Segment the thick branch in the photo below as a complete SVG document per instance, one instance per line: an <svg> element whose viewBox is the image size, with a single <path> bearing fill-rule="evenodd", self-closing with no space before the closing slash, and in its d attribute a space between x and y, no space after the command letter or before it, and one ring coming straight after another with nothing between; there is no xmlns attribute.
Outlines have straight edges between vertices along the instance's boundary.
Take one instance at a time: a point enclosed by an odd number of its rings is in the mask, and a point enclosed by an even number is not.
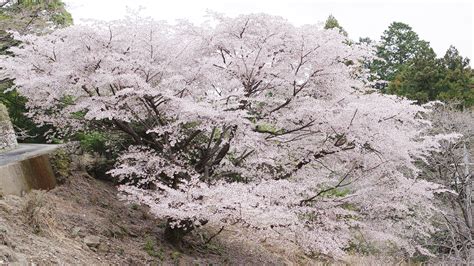
<svg viewBox="0 0 474 266"><path fill-rule="evenodd" d="M299 204L301 206L316 199L318 197L323 194L338 188L346 186L352 183L350 182L343 184L344 181L348 178L350 173L354 170L354 167L352 167L341 179L336 185L320 191L315 195L309 198L301 200Z"/></svg>

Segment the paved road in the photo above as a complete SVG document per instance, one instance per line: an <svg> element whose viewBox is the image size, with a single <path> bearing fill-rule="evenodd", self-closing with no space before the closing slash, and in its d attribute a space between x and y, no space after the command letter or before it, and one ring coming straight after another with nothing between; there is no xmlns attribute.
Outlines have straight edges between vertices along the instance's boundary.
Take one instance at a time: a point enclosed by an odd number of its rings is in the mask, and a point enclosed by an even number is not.
<svg viewBox="0 0 474 266"><path fill-rule="evenodd" d="M24 160L24 159L48 153L59 147L59 145L43 144L19 144L17 148L4 152L0 152L0 166L6 165L16 161Z"/></svg>

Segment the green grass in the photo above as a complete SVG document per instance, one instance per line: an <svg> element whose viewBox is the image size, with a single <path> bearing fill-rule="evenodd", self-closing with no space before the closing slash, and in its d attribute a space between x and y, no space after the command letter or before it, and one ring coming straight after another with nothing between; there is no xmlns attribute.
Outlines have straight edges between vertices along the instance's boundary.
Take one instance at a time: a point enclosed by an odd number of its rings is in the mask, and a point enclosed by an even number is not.
<svg viewBox="0 0 474 266"><path fill-rule="evenodd" d="M155 257L161 260L161 262L164 258L164 252L163 248L161 248L158 250L155 249L156 245L156 242L150 237L146 239L146 241L144 247L145 252L147 252L147 254L153 257Z"/></svg>
<svg viewBox="0 0 474 266"><path fill-rule="evenodd" d="M171 253L171 259L177 264L178 264L181 257L181 253L177 251L175 251Z"/></svg>

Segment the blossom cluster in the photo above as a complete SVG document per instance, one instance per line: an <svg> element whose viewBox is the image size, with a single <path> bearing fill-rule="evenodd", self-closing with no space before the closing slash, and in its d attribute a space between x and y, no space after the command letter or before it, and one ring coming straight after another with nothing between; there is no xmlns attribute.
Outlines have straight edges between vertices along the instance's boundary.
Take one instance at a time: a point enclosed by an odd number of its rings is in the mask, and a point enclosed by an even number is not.
<svg viewBox="0 0 474 266"><path fill-rule="evenodd" d="M436 210L431 198L440 185L417 179L416 160L423 160L430 151L438 149L438 140L455 138L455 135L429 136L430 123L422 117L428 109L401 98L381 94L368 87L362 62L372 58L372 48L350 42L336 30L324 30L319 25L294 26L280 17L258 14L230 18L214 14L212 23L197 26L184 22L172 25L136 17L117 22L74 26L42 36L16 36L23 44L10 50L17 56L3 59L0 65L15 81L18 91L27 97L31 114L39 124L52 124L57 128L72 132L99 126L105 130L123 132L130 138L132 144L124 150L110 173L122 182L120 188L125 198L148 205L156 216L171 218L179 228L179 221L193 221L196 227L204 222L220 226L228 224L245 227L256 232L248 238L282 243L290 241L307 252L341 258L353 246L364 242L396 247L410 255L417 252L428 253L420 244L435 230L429 220Z"/></svg>

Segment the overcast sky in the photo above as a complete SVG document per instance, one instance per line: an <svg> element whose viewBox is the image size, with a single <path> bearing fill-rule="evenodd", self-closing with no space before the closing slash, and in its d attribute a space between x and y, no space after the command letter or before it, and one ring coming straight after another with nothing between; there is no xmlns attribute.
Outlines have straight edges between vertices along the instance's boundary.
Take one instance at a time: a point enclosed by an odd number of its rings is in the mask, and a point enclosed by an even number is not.
<svg viewBox="0 0 474 266"><path fill-rule="evenodd" d="M167 20L172 23L175 19L187 19L195 23L203 22L205 13L208 9L232 16L242 14L263 12L284 17L296 25L313 24L324 21L330 14L334 15L349 34L351 38L356 40L360 37L368 37L377 40L392 21L407 22L422 39L430 42L438 56L442 56L450 45L456 46L462 55L472 59L474 30L473 23L473 1L461 0L445 1L435 0L401 0L397 1L389 0L374 0L370 1L358 0L245 0L170 0L163 1L154 0L65 0L68 9L72 14L76 24L81 23L81 20L90 18L105 20L112 20L122 18L126 13L127 7L134 9L143 8L141 14L161 20Z"/></svg>

